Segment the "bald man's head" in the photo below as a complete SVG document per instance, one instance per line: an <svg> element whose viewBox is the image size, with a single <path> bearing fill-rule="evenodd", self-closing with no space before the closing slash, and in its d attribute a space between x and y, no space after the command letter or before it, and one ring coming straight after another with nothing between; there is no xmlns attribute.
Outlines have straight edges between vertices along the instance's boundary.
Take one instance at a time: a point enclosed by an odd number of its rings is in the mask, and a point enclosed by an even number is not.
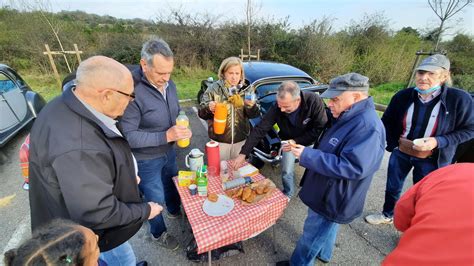
<svg viewBox="0 0 474 266"><path fill-rule="evenodd" d="M77 70L76 79L78 88L87 87L101 88L108 87L118 87L123 86L124 81L131 77L131 73L125 66L118 62L113 59L103 56L93 56L82 62L79 66Z"/></svg>
<svg viewBox="0 0 474 266"><path fill-rule="evenodd" d="M77 96L90 105L96 110L110 117L115 118L122 115L130 100L133 100L132 96L126 96L133 94L133 81L131 73L125 66L113 59L103 56L93 56L82 62L77 69L76 80L77 85L75 91Z"/></svg>

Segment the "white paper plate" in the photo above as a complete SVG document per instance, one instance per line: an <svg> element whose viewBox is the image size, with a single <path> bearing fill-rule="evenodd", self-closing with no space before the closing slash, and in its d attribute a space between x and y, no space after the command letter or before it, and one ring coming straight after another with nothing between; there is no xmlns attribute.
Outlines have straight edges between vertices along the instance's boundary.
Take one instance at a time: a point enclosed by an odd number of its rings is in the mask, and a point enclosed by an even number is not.
<svg viewBox="0 0 474 266"><path fill-rule="evenodd" d="M234 201L230 198L224 195L218 195L218 199L216 202L212 202L207 199L204 201L203 206L203 210L207 215L212 216L222 216L230 212L234 207Z"/></svg>

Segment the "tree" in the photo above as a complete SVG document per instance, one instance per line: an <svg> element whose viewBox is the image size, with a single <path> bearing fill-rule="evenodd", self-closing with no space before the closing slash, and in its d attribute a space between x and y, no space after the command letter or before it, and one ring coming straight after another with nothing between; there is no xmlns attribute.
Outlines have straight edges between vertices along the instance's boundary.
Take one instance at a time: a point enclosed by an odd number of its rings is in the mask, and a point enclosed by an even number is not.
<svg viewBox="0 0 474 266"><path fill-rule="evenodd" d="M448 0L447 2L442 0L428 0L428 4L440 20L440 25L437 32L437 36L436 41L435 50L437 50L445 26L445 22L456 14L460 11L465 7L472 4L473 0Z"/></svg>
<svg viewBox="0 0 474 266"><path fill-rule="evenodd" d="M247 0L246 9L246 13L247 33L247 42L249 59L250 61L251 49L251 29L253 22L254 19L257 13L260 8L260 6L253 5L251 0Z"/></svg>
<svg viewBox="0 0 474 266"><path fill-rule="evenodd" d="M415 29L411 27L403 27L402 29L397 32L400 33L404 33L414 35L412 36L420 37L420 33Z"/></svg>

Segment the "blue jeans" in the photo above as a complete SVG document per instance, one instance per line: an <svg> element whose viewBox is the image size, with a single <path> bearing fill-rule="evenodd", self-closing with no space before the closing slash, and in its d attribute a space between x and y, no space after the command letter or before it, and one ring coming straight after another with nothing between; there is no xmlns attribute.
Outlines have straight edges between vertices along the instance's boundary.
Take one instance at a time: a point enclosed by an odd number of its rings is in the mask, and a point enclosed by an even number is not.
<svg viewBox="0 0 474 266"><path fill-rule="evenodd" d="M294 178L295 161L295 157L292 152L282 152L282 158L280 163L281 165L283 189L283 193L288 197L292 197L295 191Z"/></svg>
<svg viewBox="0 0 474 266"><path fill-rule="evenodd" d="M338 230L339 224L331 221L309 209L308 210L308 215L305 221L302 235L298 241L291 257L290 264L293 265L314 265L316 257L323 261L328 262L330 261L335 243Z"/></svg>
<svg viewBox="0 0 474 266"><path fill-rule="evenodd" d="M387 175L387 179L385 195L385 201L383 207L383 214L387 217L393 217L395 205L400 197L403 188L404 182L409 172L413 167L413 184L415 184L421 180L425 176L438 168L437 165L436 159L432 158L421 159L407 155L397 148L393 150L389 160Z"/></svg>
<svg viewBox="0 0 474 266"><path fill-rule="evenodd" d="M128 241L110 250L105 252L101 252L99 258L104 261L107 265L128 266L135 266L136 264L136 258L133 250L131 246Z"/></svg>
<svg viewBox="0 0 474 266"><path fill-rule="evenodd" d="M169 213L176 214L180 212L180 199L176 188L171 178L177 175L176 153L174 149L170 149L165 156L148 160L140 160L137 162L138 166L138 174L141 179L139 186L140 189L144 195L146 201L155 202L163 206L166 204ZM155 237L159 237L162 233L166 231L166 227L162 213L149 221L151 234Z"/></svg>

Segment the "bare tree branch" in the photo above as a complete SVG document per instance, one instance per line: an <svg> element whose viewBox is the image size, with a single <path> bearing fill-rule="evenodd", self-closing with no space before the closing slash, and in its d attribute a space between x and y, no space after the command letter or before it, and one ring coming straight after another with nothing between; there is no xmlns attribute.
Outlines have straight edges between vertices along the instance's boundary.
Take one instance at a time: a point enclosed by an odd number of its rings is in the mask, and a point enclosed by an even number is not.
<svg viewBox="0 0 474 266"><path fill-rule="evenodd" d="M436 15L440 20L440 25L438 29L435 50L437 50L440 41L443 33L445 29L444 27L446 21L455 15L459 12L465 7L472 4L473 0L448 0L446 5L446 1L440 0L427 0L430 7Z"/></svg>

